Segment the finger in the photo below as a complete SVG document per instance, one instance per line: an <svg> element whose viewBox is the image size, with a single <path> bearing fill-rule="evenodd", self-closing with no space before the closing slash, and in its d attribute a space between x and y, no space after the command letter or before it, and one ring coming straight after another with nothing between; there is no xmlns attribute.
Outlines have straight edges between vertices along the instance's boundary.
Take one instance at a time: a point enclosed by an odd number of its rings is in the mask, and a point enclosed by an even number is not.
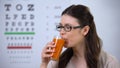
<svg viewBox="0 0 120 68"><path fill-rule="evenodd" d="M52 41L53 42L48 42L47 45L54 45L56 43Z"/></svg>
<svg viewBox="0 0 120 68"><path fill-rule="evenodd" d="M48 49L44 52L48 53L52 53L55 52L55 48L51 49Z"/></svg>
<svg viewBox="0 0 120 68"><path fill-rule="evenodd" d="M55 45L51 44L47 45L46 45L45 49L47 49L51 50L51 49L55 48Z"/></svg>
<svg viewBox="0 0 120 68"><path fill-rule="evenodd" d="M54 42L51 42L47 43L47 44L42 51L42 56L45 57L51 57L53 53L55 50Z"/></svg>
<svg viewBox="0 0 120 68"><path fill-rule="evenodd" d="M55 48L51 48L53 49L44 49L42 53L43 54L51 54L55 52Z"/></svg>
<svg viewBox="0 0 120 68"><path fill-rule="evenodd" d="M49 54L43 54L44 59L45 58L49 58L52 57L53 53Z"/></svg>

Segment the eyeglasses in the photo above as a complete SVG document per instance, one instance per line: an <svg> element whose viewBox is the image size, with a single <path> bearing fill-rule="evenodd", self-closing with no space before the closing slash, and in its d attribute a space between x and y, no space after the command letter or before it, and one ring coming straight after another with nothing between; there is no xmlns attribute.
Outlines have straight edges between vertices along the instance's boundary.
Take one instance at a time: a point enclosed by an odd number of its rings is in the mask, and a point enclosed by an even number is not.
<svg viewBox="0 0 120 68"><path fill-rule="evenodd" d="M73 29L82 28L81 26L72 26L68 24L67 24L64 26L63 26L60 24L58 25L56 25L56 29L57 31L61 31L63 27L63 29L65 30L63 31L69 32Z"/></svg>

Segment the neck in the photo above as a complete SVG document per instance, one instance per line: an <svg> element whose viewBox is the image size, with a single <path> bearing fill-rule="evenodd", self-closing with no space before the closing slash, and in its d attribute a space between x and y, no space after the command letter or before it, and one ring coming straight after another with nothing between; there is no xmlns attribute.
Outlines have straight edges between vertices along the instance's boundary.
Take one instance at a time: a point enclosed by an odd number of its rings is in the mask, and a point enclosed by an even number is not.
<svg viewBox="0 0 120 68"><path fill-rule="evenodd" d="M73 46L73 57L75 57L77 59L85 59L85 44L83 43L78 45L77 44L74 48Z"/></svg>
<svg viewBox="0 0 120 68"><path fill-rule="evenodd" d="M71 61L74 67L75 65L75 68L87 68L87 63L85 57L85 46L86 45L82 44L80 45L79 45L73 48L73 55L71 59Z"/></svg>

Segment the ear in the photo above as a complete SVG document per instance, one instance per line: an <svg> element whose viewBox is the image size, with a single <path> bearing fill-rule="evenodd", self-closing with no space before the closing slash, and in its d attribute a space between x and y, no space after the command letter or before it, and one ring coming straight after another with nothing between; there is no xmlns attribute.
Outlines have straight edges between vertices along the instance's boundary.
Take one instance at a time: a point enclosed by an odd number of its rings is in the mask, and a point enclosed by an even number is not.
<svg viewBox="0 0 120 68"><path fill-rule="evenodd" d="M87 26L85 26L82 28L82 32L83 36L86 36L88 33L90 28L87 24Z"/></svg>

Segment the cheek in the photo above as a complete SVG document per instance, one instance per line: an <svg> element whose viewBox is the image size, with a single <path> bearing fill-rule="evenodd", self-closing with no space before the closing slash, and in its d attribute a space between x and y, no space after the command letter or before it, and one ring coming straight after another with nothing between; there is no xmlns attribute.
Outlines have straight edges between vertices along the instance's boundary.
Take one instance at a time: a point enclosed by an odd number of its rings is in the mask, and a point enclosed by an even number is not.
<svg viewBox="0 0 120 68"><path fill-rule="evenodd" d="M68 40L69 43L67 44L72 47L73 46L79 44L82 38L81 34L79 33L74 33L76 32L72 33L73 34L69 35Z"/></svg>
<svg viewBox="0 0 120 68"><path fill-rule="evenodd" d="M71 38L70 44L71 42L71 46L72 44L73 46L79 44L79 43L81 39L80 37L76 35L77 36L73 36L75 37Z"/></svg>

